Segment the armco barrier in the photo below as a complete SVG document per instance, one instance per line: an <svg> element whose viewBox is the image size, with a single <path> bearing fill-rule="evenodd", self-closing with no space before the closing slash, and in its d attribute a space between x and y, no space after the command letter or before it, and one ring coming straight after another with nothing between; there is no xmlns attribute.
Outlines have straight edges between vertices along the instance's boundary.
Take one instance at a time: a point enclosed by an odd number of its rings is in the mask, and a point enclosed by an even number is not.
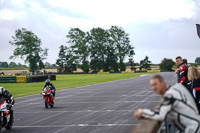
<svg viewBox="0 0 200 133"><path fill-rule="evenodd" d="M133 131L132 133L157 133L158 129L159 130L161 123L159 121L147 119L143 119L145 120L141 120L141 121L136 127Z"/></svg>
<svg viewBox="0 0 200 133"><path fill-rule="evenodd" d="M145 119L141 120L139 124L136 127L131 133L176 133L177 130L174 124L173 124L167 117L163 123L162 122L150 119ZM159 103L153 108L158 109L160 107L160 103Z"/></svg>
<svg viewBox="0 0 200 133"><path fill-rule="evenodd" d="M48 80L48 76L36 76L34 77L30 77L32 78L32 82L41 82L46 80L47 78Z"/></svg>
<svg viewBox="0 0 200 133"><path fill-rule="evenodd" d="M28 78L28 83L35 82L42 82L46 80L46 79L55 80L56 80L56 75L45 75L43 76L33 76Z"/></svg>
<svg viewBox="0 0 200 133"><path fill-rule="evenodd" d="M27 79L27 83L32 83L32 77L28 77Z"/></svg>
<svg viewBox="0 0 200 133"><path fill-rule="evenodd" d="M27 76L16 76L16 82L19 83L27 83Z"/></svg>
<svg viewBox="0 0 200 133"><path fill-rule="evenodd" d="M56 75L48 75L48 78L51 80L56 80Z"/></svg>
<svg viewBox="0 0 200 133"><path fill-rule="evenodd" d="M0 83L16 83L16 77L14 76L12 77L0 77Z"/></svg>
<svg viewBox="0 0 200 133"><path fill-rule="evenodd" d="M148 119L144 119L140 121L140 122L136 127L131 133L157 133L160 128L161 124L161 122L154 120ZM154 108L154 109L158 108L157 109L160 107L160 103L158 103Z"/></svg>

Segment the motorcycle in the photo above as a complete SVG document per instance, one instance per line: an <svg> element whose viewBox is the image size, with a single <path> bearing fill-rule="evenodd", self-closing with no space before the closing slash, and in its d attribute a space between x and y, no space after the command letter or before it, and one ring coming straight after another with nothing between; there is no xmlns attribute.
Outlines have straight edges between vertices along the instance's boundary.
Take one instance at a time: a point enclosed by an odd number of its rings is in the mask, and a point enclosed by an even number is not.
<svg viewBox="0 0 200 133"><path fill-rule="evenodd" d="M0 131L1 133L1 129L4 127L7 129L11 129L14 121L14 117L12 107L14 106L11 104L9 104L5 101L8 99L3 98L1 99L0 100Z"/></svg>
<svg viewBox="0 0 200 133"><path fill-rule="evenodd" d="M45 106L47 109L50 105L50 107L54 107L54 102L52 92L51 87L48 86L44 88L41 94L43 95L43 99L45 104Z"/></svg>

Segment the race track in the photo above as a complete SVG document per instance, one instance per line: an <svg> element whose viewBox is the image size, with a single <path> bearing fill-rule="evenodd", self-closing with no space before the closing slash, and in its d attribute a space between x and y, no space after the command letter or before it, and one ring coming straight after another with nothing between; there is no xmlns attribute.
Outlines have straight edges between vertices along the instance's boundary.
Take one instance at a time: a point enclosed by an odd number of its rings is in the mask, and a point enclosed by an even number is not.
<svg viewBox="0 0 200 133"><path fill-rule="evenodd" d="M19 98L16 99L16 103L14 108L15 120L13 127L10 131L3 129L2 132L13 133L41 133L45 132L54 133L129 133L139 121L135 120L133 117L133 110L142 107L152 108L160 99L160 97L152 92L149 86L149 77L152 75L148 75L135 78L98 84L58 91L57 90L56 96L56 100L55 107L53 108L46 109L43 102L42 97L40 94ZM168 73L161 73L165 78L168 85L175 84L176 80L174 73Z"/></svg>

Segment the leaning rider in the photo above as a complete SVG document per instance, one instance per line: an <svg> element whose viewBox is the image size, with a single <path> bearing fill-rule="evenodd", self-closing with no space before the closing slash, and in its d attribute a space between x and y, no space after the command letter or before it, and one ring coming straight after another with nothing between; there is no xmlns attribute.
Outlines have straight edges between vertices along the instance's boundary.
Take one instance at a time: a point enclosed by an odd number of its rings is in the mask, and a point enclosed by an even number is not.
<svg viewBox="0 0 200 133"><path fill-rule="evenodd" d="M48 78L45 82L45 84L43 88L47 87L45 86L50 86L51 88L51 92L52 90L53 97L55 97L55 93L56 89L54 85L51 83L49 79Z"/></svg>
<svg viewBox="0 0 200 133"><path fill-rule="evenodd" d="M0 98L4 98L8 99L6 100L10 108L11 107L14 105L15 101L12 95L9 91L5 90L5 88L4 87L0 87Z"/></svg>

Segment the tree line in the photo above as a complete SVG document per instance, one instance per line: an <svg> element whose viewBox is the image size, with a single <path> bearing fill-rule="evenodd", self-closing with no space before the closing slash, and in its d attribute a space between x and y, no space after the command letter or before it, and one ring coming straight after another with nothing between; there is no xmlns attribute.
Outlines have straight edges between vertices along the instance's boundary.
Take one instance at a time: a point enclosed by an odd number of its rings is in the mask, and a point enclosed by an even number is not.
<svg viewBox="0 0 200 133"><path fill-rule="evenodd" d="M25 65L21 65L23 64L19 63L18 64L14 62L10 62L8 65L8 62L1 62L0 60L0 67L4 68L8 68L8 67L12 68L17 67L28 67Z"/></svg>
<svg viewBox="0 0 200 133"><path fill-rule="evenodd" d="M77 68L81 68L85 72L89 72L90 70L98 72L98 71L102 70L106 72L109 71L125 71L127 65L131 66L131 70L135 70L137 69L133 66L140 65L140 70L144 69L149 70L152 63L147 55L140 63L135 63L133 58L135 54L134 49L130 41L129 35L122 27L113 26L109 29L97 28L93 28L89 31L85 32L78 28L71 28L68 32L66 36L67 42L59 47L59 51L58 58L55 64L45 63L43 62L46 58L48 54L48 49L41 47L42 43L41 39L36 36L33 32L26 29L25 28L17 29L14 36L12 36L12 40L8 42L15 47L13 54L9 59L13 59L19 57L24 60L24 62L29 64L29 71L32 72L44 68L53 67L57 67L59 72L72 72L77 70ZM164 58L159 65L161 69L172 70L173 65L176 63L171 59ZM0 67L11 67L24 66L19 63L11 62L9 64L6 62L0 62ZM197 57L195 61L196 64L200 64L200 57ZM125 59L128 59L128 62L124 63Z"/></svg>
<svg viewBox="0 0 200 133"><path fill-rule="evenodd" d="M22 67L26 67L26 68L29 66L25 65L24 65L20 63L13 62L13 61L9 63L5 61L1 62L0 60L0 67L3 68L11 68ZM52 64L48 62L45 62L44 64L45 68L57 68L57 65L56 64Z"/></svg>
<svg viewBox="0 0 200 133"><path fill-rule="evenodd" d="M85 72L89 72L90 69L94 71L101 71L99 70L108 71L124 71L126 68L124 61L127 56L128 56L130 64L134 64L133 58L134 52L134 47L131 45L129 35L120 27L116 26L112 26L110 29L94 28L87 32L82 31L78 28L71 28L66 36L67 42L66 44L60 46L60 49L57 61L56 62L57 68L59 72L70 72L74 71L79 67ZM29 71L34 72L34 70L41 69L45 67L43 60L47 58L48 53L48 49L46 48L43 49L41 46L42 44L41 39L36 36L33 32L23 28L15 30L15 35L13 36L11 41L9 41L10 44L16 47L10 59L15 59L13 58L19 57L25 61L25 63L29 63Z"/></svg>
<svg viewBox="0 0 200 133"><path fill-rule="evenodd" d="M134 63L133 59L134 51L134 47L131 45L129 36L123 29L123 28L117 26L113 26L109 29L98 28L94 28L87 32L85 32L78 28L71 28L66 36L67 40L67 45L62 45L60 46L59 57L56 62L58 66L58 70L61 72L70 72L74 71L78 68L77 67L81 68L84 72L89 72L90 69L97 72L98 71L103 70L104 72L111 71L125 71L126 67L124 61L127 56L129 58L129 62Z"/></svg>

